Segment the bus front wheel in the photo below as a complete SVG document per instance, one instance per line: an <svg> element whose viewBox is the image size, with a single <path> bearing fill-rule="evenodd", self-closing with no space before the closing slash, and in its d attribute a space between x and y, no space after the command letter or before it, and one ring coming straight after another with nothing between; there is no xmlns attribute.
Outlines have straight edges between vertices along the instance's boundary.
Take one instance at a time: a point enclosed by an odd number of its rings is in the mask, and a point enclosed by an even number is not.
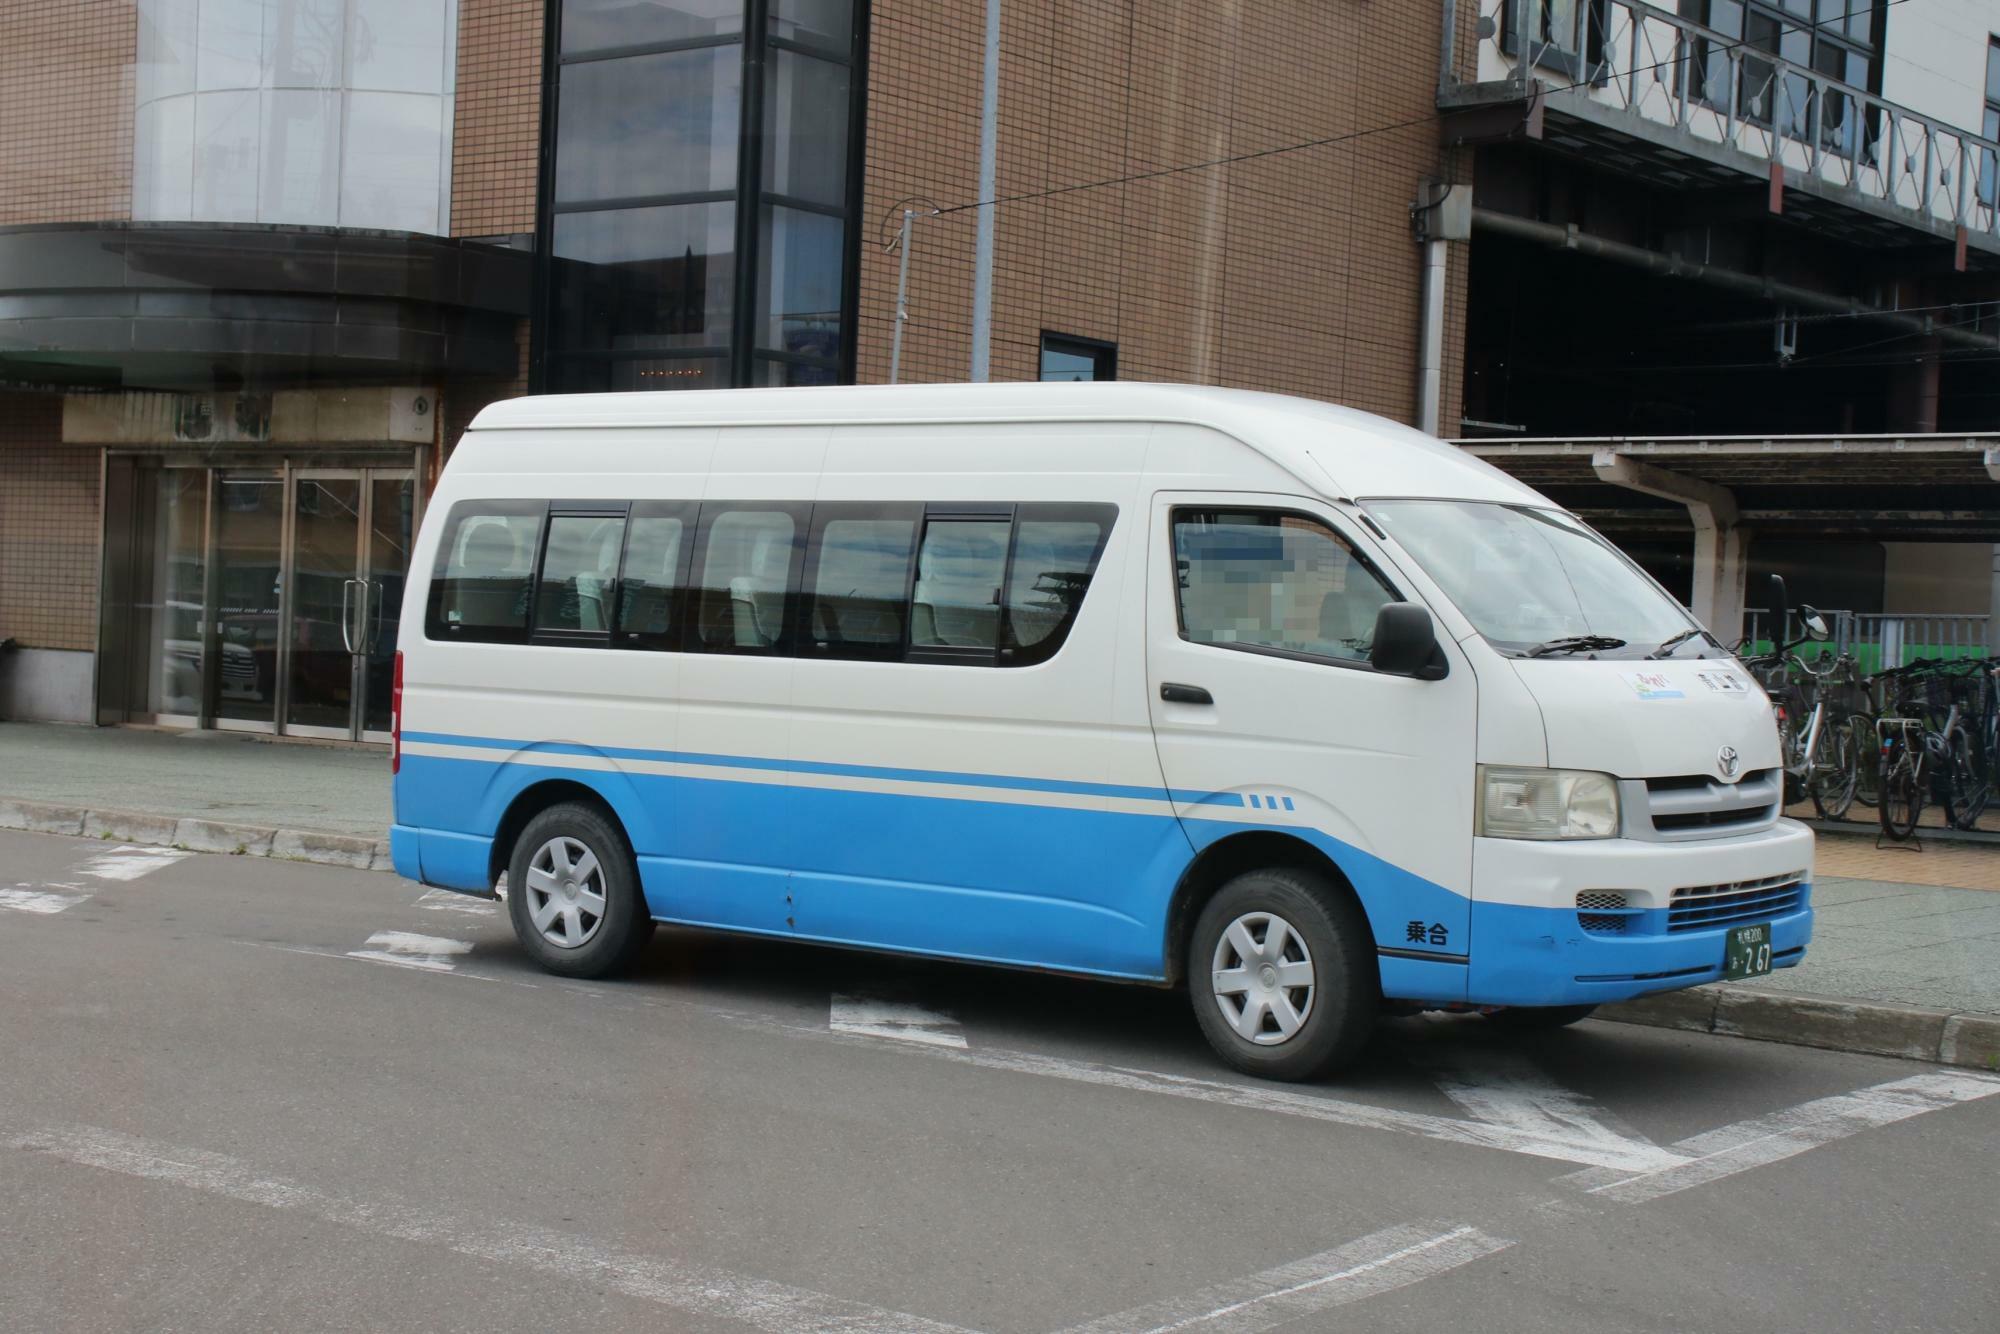
<svg viewBox="0 0 2000 1334"><path fill-rule="evenodd" d="M517 938L534 961L548 971L569 977L600 978L625 970L648 941L655 925L646 907L634 859L623 833L605 813L594 806L573 802L554 805L531 818L517 840L508 868L508 910Z"/></svg>
<svg viewBox="0 0 2000 1334"><path fill-rule="evenodd" d="M1205 905L1192 931L1186 965L1191 999L1202 1031L1222 1059L1239 1071L1274 1080L1301 1081L1322 1077L1352 1060L1368 1037L1380 1004L1374 950L1366 920L1352 900L1311 874L1287 867L1245 872L1226 883Z"/></svg>

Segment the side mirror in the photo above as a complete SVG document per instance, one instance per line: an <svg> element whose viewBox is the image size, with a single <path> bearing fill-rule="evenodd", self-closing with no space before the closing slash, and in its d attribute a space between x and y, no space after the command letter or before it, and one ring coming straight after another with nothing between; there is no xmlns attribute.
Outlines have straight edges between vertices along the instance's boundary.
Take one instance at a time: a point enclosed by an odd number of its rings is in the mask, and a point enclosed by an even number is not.
<svg viewBox="0 0 2000 1334"><path fill-rule="evenodd" d="M1801 604L1800 613L1806 636L1813 641L1826 641L1831 637L1829 628L1820 612L1809 604Z"/></svg>
<svg viewBox="0 0 2000 1334"><path fill-rule="evenodd" d="M1447 662L1437 640L1434 625L1427 610L1411 603L1395 602L1383 605L1378 612L1369 660L1376 670L1389 674L1408 676L1421 680L1442 680L1448 671Z"/></svg>

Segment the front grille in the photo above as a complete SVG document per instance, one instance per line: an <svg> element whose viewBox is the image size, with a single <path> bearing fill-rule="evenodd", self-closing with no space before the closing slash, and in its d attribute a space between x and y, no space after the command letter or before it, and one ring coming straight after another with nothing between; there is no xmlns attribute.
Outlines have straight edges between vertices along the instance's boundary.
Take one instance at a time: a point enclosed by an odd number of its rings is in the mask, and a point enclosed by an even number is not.
<svg viewBox="0 0 2000 1334"><path fill-rule="evenodd" d="M1670 837L1694 837L1705 833L1743 830L1772 823L1777 816L1782 787L1778 770L1768 769L1749 773L1738 783L1730 784L1698 775L1651 778L1644 781L1647 814L1654 832Z"/></svg>
<svg viewBox="0 0 2000 1334"><path fill-rule="evenodd" d="M1766 878L1722 884L1678 888L1673 891L1668 914L1668 932L1683 932L1769 919L1789 914L1801 908L1804 890L1804 871Z"/></svg>
<svg viewBox="0 0 2000 1334"><path fill-rule="evenodd" d="M1639 910L1628 908L1628 897L1624 892L1607 890L1588 890L1578 892L1575 897L1579 924L1584 931L1602 934L1623 934L1628 930L1628 924Z"/></svg>

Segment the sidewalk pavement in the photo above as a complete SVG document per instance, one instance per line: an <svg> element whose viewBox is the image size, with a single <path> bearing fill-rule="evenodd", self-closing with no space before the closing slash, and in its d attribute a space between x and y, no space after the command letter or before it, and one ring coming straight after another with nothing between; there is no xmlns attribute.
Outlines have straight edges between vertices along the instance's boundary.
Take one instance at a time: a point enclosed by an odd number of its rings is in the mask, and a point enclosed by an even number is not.
<svg viewBox="0 0 2000 1334"><path fill-rule="evenodd" d="M1865 835L1821 835L1815 884L1816 936L1805 963L1754 982L1712 985L1605 1008L1602 1017L2000 1069L2000 845L1968 846L1927 838L1923 851L1876 847ZM242 734L0 723L0 827L22 828L391 870L386 838L391 819L389 778L384 748L279 743Z"/></svg>

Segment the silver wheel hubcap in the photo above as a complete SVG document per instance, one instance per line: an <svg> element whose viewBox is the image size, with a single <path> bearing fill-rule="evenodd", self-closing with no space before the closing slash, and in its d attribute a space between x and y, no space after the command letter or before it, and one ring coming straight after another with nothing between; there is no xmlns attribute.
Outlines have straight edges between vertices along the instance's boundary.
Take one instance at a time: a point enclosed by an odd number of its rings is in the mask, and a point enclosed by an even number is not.
<svg viewBox="0 0 2000 1334"><path fill-rule="evenodd" d="M1212 992L1222 1015L1236 1033L1257 1045L1279 1045L1294 1037L1310 1015L1316 986L1312 958L1300 934L1283 919L1271 913L1253 912L1239 916L1221 933L1212 959Z"/></svg>
<svg viewBox="0 0 2000 1334"><path fill-rule="evenodd" d="M560 835L544 843L530 861L526 875L524 901L533 926L547 942L561 948L577 949L592 940L603 922L605 899L602 868L594 855L581 841Z"/></svg>

